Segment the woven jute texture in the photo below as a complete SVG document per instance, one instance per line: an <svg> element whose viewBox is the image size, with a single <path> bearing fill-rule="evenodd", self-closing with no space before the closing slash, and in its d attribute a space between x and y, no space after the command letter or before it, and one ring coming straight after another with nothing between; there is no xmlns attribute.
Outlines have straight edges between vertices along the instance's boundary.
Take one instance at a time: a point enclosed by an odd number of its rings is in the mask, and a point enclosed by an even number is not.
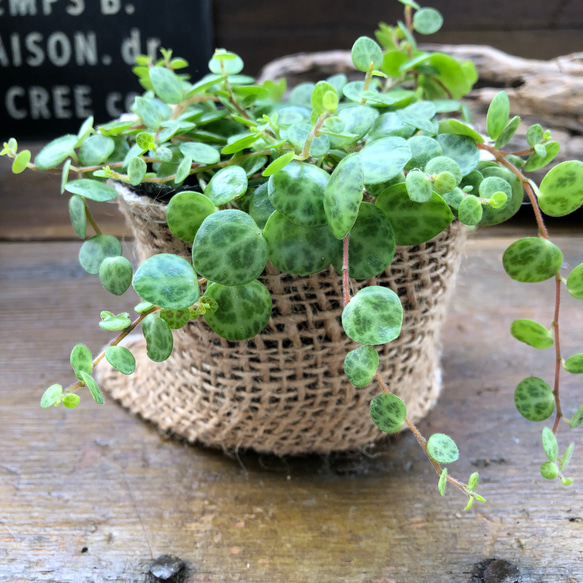
<svg viewBox="0 0 583 583"><path fill-rule="evenodd" d="M347 338L341 327L342 297L341 279L333 269L306 277L285 275L269 264L260 279L272 293L273 313L267 328L252 340L235 343L220 338L202 321L190 322L184 329L174 332L175 346L171 357L163 363L153 363L146 358L143 338L132 338L128 346L136 356L137 370L128 378L105 366L99 373L99 383L113 397L133 412L154 423L165 432L181 436L187 440L232 451L243 447L281 455L359 449L386 436L373 425L368 412L370 400L381 391L374 380L367 388L356 388L345 377L342 364L346 353L357 345ZM464 231L457 223L429 242L416 247L398 247L394 262L384 273L372 279L356 283L353 292L365 285L386 285L399 295L405 311L402 333L396 341L379 347L380 363L379 371L391 390L405 401L411 421L422 419L436 400L441 386L439 364L439 331L444 319L447 299L459 263ZM121 186L120 206L135 236L137 258L140 262L161 251L191 256L189 247L169 233L165 220L165 207L147 198L137 196Z"/></svg>

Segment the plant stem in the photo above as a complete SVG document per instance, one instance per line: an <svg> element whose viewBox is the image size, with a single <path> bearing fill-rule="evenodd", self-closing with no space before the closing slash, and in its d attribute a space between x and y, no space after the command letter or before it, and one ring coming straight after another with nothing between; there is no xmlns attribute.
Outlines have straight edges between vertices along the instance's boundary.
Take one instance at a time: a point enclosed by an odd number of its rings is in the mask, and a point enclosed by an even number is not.
<svg viewBox="0 0 583 583"><path fill-rule="evenodd" d="M344 238L343 243L343 261L342 265L343 285L343 295L344 307L350 302L349 279L349 237L350 233L347 233Z"/></svg>
<svg viewBox="0 0 583 583"><path fill-rule="evenodd" d="M559 323L560 304L561 296L561 284L562 280L558 271L555 275L555 295L554 318L552 325L554 334L555 354L556 352L553 396L555 399L556 415L552 430L555 435L560 421L562 417L562 411L560 399L560 373L562 364L562 360L560 348ZM547 229L545 225L536 195L528 179L510 162L505 157L504 153L484 144L476 144L479 148L487 151L494 155L498 161L514 173L521 182L526 193L531 203L535 216L540 236L550 241L550 237ZM531 152L533 149L523 151L523 155ZM519 152L512 155L521 154Z"/></svg>
<svg viewBox="0 0 583 583"><path fill-rule="evenodd" d="M84 203L87 220L88 220L95 232L97 236L98 235L102 233L96 222L93 217L89 208L87 202L85 198L83 198L83 203Z"/></svg>
<svg viewBox="0 0 583 583"><path fill-rule="evenodd" d="M560 306L561 284L562 282L558 272L555 276L555 288L556 290L554 319L553 324L556 356L555 369L554 388L553 393L555 398L556 410L556 415L552 430L554 434L556 434L560 420L562 417L562 409L559 395L560 383L560 373L562 364L562 360L560 348L559 327L559 314Z"/></svg>
<svg viewBox="0 0 583 583"><path fill-rule="evenodd" d="M330 112L326 111L320 115L316 123L312 129L307 137L304 147L300 155L300 159L306 159L309 157L309 153L310 147L315 137L318 137L320 130L325 120L330 116Z"/></svg>

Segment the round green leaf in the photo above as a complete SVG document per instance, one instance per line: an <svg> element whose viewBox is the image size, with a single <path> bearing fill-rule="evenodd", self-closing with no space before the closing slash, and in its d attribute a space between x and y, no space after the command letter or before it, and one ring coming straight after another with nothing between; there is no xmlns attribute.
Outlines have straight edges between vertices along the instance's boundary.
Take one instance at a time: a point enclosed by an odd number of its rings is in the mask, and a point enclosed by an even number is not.
<svg viewBox="0 0 583 583"><path fill-rule="evenodd" d="M543 478L548 479L553 479L558 478L559 470L556 464L552 462L545 462L540 466L540 471Z"/></svg>
<svg viewBox="0 0 583 583"><path fill-rule="evenodd" d="M95 381L89 373L81 372L82 379L89 390L94 400L98 404L104 404L103 396L98 386Z"/></svg>
<svg viewBox="0 0 583 583"><path fill-rule="evenodd" d="M546 382L539 378L535 377L528 377L519 383L516 388L514 395L514 399L515 405L520 414L530 421L542 421L548 418L553 412L555 408L555 399L551 388Z"/></svg>
<svg viewBox="0 0 583 583"><path fill-rule="evenodd" d="M508 122L510 111L510 106L508 97L505 91L500 91L493 99L488 109L486 122L488 135L494 140L498 138L506 126Z"/></svg>
<svg viewBox="0 0 583 583"><path fill-rule="evenodd" d="M456 119L451 119L447 121L448 129L447 133L462 135L470 137L474 142L479 143L484 143L484 138L472 128Z"/></svg>
<svg viewBox="0 0 583 583"><path fill-rule="evenodd" d="M455 176L451 172L447 171L443 171L438 174L435 178L434 183L434 189L438 194L443 195L453 191L457 184Z"/></svg>
<svg viewBox="0 0 583 583"><path fill-rule="evenodd" d="M544 451L548 458L550 462L555 462L558 457L558 443L556 438L554 434L550 428L544 427L542 431L542 443Z"/></svg>
<svg viewBox="0 0 583 583"><path fill-rule="evenodd" d="M274 208L294 223L299 225L316 227L326 225L327 221L324 209L324 193L330 177L328 173L314 165L301 162L292 162L276 174L270 177L268 183L268 196Z"/></svg>
<svg viewBox="0 0 583 583"><path fill-rule="evenodd" d="M101 311L101 317L102 321L99 322L99 326L103 329L110 331L118 331L123 330L129 327L131 323L128 312L124 312L117 315L107 311Z"/></svg>
<svg viewBox="0 0 583 583"><path fill-rule="evenodd" d="M471 75L459 61L452 57L443 53L435 52L427 59L426 64L436 69L439 73L436 77L448 90L454 99L458 99L468 93L472 87L474 80L474 75L475 71L470 71Z"/></svg>
<svg viewBox="0 0 583 583"><path fill-rule="evenodd" d="M147 171L147 165L145 161L141 158L136 156L129 161L127 167L128 176L130 184L135 186L141 183Z"/></svg>
<svg viewBox="0 0 583 583"><path fill-rule="evenodd" d="M65 190L70 193L79 195L85 198L99 202L103 202L115 199L118 195L118 191L114 188L102 182L90 179L81 179L68 182L65 186Z"/></svg>
<svg viewBox="0 0 583 583"><path fill-rule="evenodd" d="M132 107L133 111L141 118L145 126L153 130L158 130L160 127L160 116L157 109L150 101L143 97L137 96Z"/></svg>
<svg viewBox="0 0 583 583"><path fill-rule="evenodd" d="M549 171L540 184L538 201L541 209L546 215L558 217L566 215L578 209L583 203L583 162L575 160L560 163Z"/></svg>
<svg viewBox="0 0 583 583"><path fill-rule="evenodd" d="M403 310L400 299L392 290L379 286L370 286L360 290L343 309L342 316L342 325L349 338L362 344L377 345L389 342L398 337L400 333L403 319Z"/></svg>
<svg viewBox="0 0 583 583"><path fill-rule="evenodd" d="M73 393L69 393L62 398L62 403L64 407L68 409L72 409L76 408L79 404L80 400L80 398L77 394Z"/></svg>
<svg viewBox="0 0 583 583"><path fill-rule="evenodd" d="M78 237L84 239L86 235L86 227L87 223L85 202L84 204L83 198L78 195L72 195L69 201L69 213L72 225Z"/></svg>
<svg viewBox="0 0 583 583"><path fill-rule="evenodd" d="M133 270L131 263L128 259L122 256L116 257L108 257L103 260L100 266L99 272L99 276L104 288L112 294L120 296L129 288L132 282Z"/></svg>
<svg viewBox="0 0 583 583"><path fill-rule="evenodd" d="M442 149L442 155L451 159L456 162L460 169L463 176L467 175L476 168L480 159L480 152L473 138L465 135L449 134L441 134L436 138Z"/></svg>
<svg viewBox="0 0 583 583"><path fill-rule="evenodd" d="M383 53L379 45L372 39L364 36L363 36L356 40L352 48L351 54L353 63L357 69L366 73L369 69L372 62L373 64L373 69L380 69L383 63Z"/></svg>
<svg viewBox="0 0 583 583"><path fill-rule="evenodd" d="M260 229L264 228L267 221L271 215L275 210L268 196L268 187L267 183L264 183L255 190L251 199L248 210L249 215L252 217Z"/></svg>
<svg viewBox="0 0 583 583"><path fill-rule="evenodd" d="M351 137L338 137L330 136L330 144L332 148L341 147L345 144L351 144L362 138L369 130L379 115L376 109L358 104L342 107L335 115L344 124L341 134L353 136Z"/></svg>
<svg viewBox="0 0 583 583"><path fill-rule="evenodd" d="M143 299L164 308L173 309L189 308L199 297L199 289L196 274L191 264L181 257L171 254L159 254L151 257L142 263L136 271L133 280L133 286L137 294Z"/></svg>
<svg viewBox="0 0 583 583"><path fill-rule="evenodd" d="M173 234L187 243L192 244L198 230L206 217L218 210L208 197L200 193L191 191L183 191L173 196L168 205L166 213L166 217L169 229Z"/></svg>
<svg viewBox="0 0 583 583"><path fill-rule="evenodd" d="M237 54L226 51L222 51L217 53L209 60L209 68L211 72L217 75L236 75L242 71L244 66L243 60ZM230 58L225 59L221 58L226 55Z"/></svg>
<svg viewBox="0 0 583 583"><path fill-rule="evenodd" d="M536 151L531 154L523 168L527 171L535 171L549 164L557 155L560 149L560 144L557 142L548 142L543 146L539 144L535 144L535 148L541 146L545 150L540 153Z"/></svg>
<svg viewBox="0 0 583 583"><path fill-rule="evenodd" d="M561 459L560 467L560 471L562 471L566 468L570 461L575 445L574 443L571 443L568 447Z"/></svg>
<svg viewBox="0 0 583 583"><path fill-rule="evenodd" d="M119 240L114 236L99 234L85 241L82 246L79 253L79 261L84 270L91 274L98 274L102 261L108 257L116 257L122 255L122 246Z"/></svg>
<svg viewBox="0 0 583 583"><path fill-rule="evenodd" d="M261 176L269 176L273 175L277 173L294 159L295 153L293 152L289 152L284 154L276 159L267 166L263 172Z"/></svg>
<svg viewBox="0 0 583 583"><path fill-rule="evenodd" d="M459 457L459 451L457 445L448 435L437 433L432 435L427 441L427 450L432 459L441 464L447 464L455 462Z"/></svg>
<svg viewBox="0 0 583 583"><path fill-rule="evenodd" d="M574 416L572 418L569 424L570 428L573 429L577 427L583 423L583 406L581 406L576 412Z"/></svg>
<svg viewBox="0 0 583 583"><path fill-rule="evenodd" d="M425 35L433 34L439 30L443 23L443 17L438 11L432 8L422 8L415 12L413 19L413 26L416 32Z"/></svg>
<svg viewBox="0 0 583 583"><path fill-rule="evenodd" d="M546 327L539 323L528 319L519 319L512 322L510 330L512 336L518 340L538 349L545 349L551 347L554 343L552 335Z"/></svg>
<svg viewBox="0 0 583 583"><path fill-rule="evenodd" d="M352 384L358 387L365 387L371 382L375 375L379 364L379 357L377 352L372 346L362 345L348 353L344 360L344 370L346 375Z"/></svg>
<svg viewBox="0 0 583 583"><path fill-rule="evenodd" d="M364 175L364 180L365 184L378 184L389 180L399 174L411 157L411 152L405 139L398 137L386 137L370 142L362 149L360 153Z"/></svg>
<svg viewBox="0 0 583 583"><path fill-rule="evenodd" d="M408 163L405 166L405 170L420 169L425 167L429 160L442 154L442 149L438 141L428 136L422 135L410 137L407 142L409 146L412 156Z"/></svg>
<svg viewBox="0 0 583 583"><path fill-rule="evenodd" d="M369 140L377 140L386 137L396 137L409 138L415 133L416 129L411 125L402 121L396 112L389 112L379 116L374 123L368 134Z"/></svg>
<svg viewBox="0 0 583 583"><path fill-rule="evenodd" d="M134 356L127 348L119 346L109 346L105 352L105 356L110 365L123 374L128 375L134 373L136 366L136 362Z"/></svg>
<svg viewBox="0 0 583 583"><path fill-rule="evenodd" d="M238 166L229 166L218 171L205 188L204 195L210 199L213 204L219 206L228 203L241 196L246 192L248 184L247 177L245 170Z"/></svg>
<svg viewBox="0 0 583 583"><path fill-rule="evenodd" d="M263 284L256 280L243 285L229 287L218 284L213 284L208 287L205 296L215 300L218 306L215 312L204 314L204 319L214 332L225 339L236 342L252 338L262 331L268 323L272 308L272 301L270 293Z"/></svg>
<svg viewBox="0 0 583 583"><path fill-rule="evenodd" d="M583 373L583 354L576 354L566 359L564 363L564 368L570 373L575 374L579 374Z"/></svg>
<svg viewBox="0 0 583 583"><path fill-rule="evenodd" d="M380 274L389 266L393 259L395 252L395 237L394 232L386 216L382 210L371 203L363 202L360 207L359 215L350 233L349 242L349 277L356 279L367 279ZM338 272L342 272L343 252L341 247L334 261L334 265Z"/></svg>
<svg viewBox="0 0 583 583"><path fill-rule="evenodd" d="M301 275L308 275L312 273L317 273L328 267L338 252L342 244L333 234L328 226L318 227L308 227L295 224L276 210L270 217L265 226L263 233L268 249L269 259L277 269L285 273Z"/></svg>
<svg viewBox="0 0 583 583"><path fill-rule="evenodd" d="M500 209L496 209L486 205L483 210L483 217L479 225L486 226L498 224L506 221L517 213L523 203L524 193L522 184L514 174L508 169L492 165L481 169L475 176L480 176L477 181L478 192L482 181L488 178L493 177L504 179L511 187L511 195ZM508 192L504 183L498 182L490 182L483 188L481 196L489 199L495 191L504 192L508 197ZM466 179L474 173L465 177L462 185L466 186Z"/></svg>
<svg viewBox="0 0 583 583"><path fill-rule="evenodd" d="M78 379L82 379L81 374L82 371L91 374L93 367L93 359L90 350L85 346L81 344L77 344L72 350L70 356L70 363Z"/></svg>
<svg viewBox="0 0 583 583"><path fill-rule="evenodd" d="M387 433L394 433L400 430L405 420L407 412L406 406L402 400L394 394L386 393L381 393L374 398L370 404L370 414L373 421L380 430Z"/></svg>
<svg viewBox="0 0 583 583"><path fill-rule="evenodd" d="M456 161L446 156L438 156L429 160L424 169L427 175L438 175L444 172L449 172L455 179L456 185L461 182L463 175L460 167Z"/></svg>
<svg viewBox="0 0 583 583"><path fill-rule="evenodd" d="M142 329L146 343L147 355L153 362L161 362L167 359L172 352L173 346L173 338L171 330L166 322L157 314L152 313L146 316L142 322Z"/></svg>
<svg viewBox="0 0 583 583"><path fill-rule="evenodd" d="M37 155L34 162L35 166L41 170L47 170L55 167L64 162L66 158L72 155L77 142L77 136L69 134L49 142Z"/></svg>
<svg viewBox="0 0 583 583"><path fill-rule="evenodd" d="M42 408L47 408L52 406L60 402L63 391L62 385L57 384L53 384L45 390L41 398L40 404Z"/></svg>
<svg viewBox="0 0 583 583"><path fill-rule="evenodd" d="M29 163L31 158L31 154L30 150L24 150L19 152L12 164L12 172L15 174L19 174L23 172L27 167Z"/></svg>
<svg viewBox="0 0 583 583"><path fill-rule="evenodd" d="M503 266L508 275L513 279L520 282L541 282L553 277L559 270L562 264L563 258L561 250L549 240L538 237L526 237L516 241L507 248L503 256Z"/></svg>
<svg viewBox="0 0 583 583"><path fill-rule="evenodd" d="M175 172L174 181L175 184L181 184L189 175L192 168L192 160L190 156L186 155L184 157L178 165Z"/></svg>
<svg viewBox="0 0 583 583"><path fill-rule="evenodd" d="M217 149L207 144L195 142L185 142L180 145L179 148L182 153L191 157L192 161L197 163L210 165L218 163L220 160L220 154Z"/></svg>
<svg viewBox="0 0 583 583"><path fill-rule="evenodd" d="M364 188L362 164L360 156L356 153L345 156L333 172L326 186L324 196L324 209L328 224L336 238L341 239L350 231L356 221L363 196Z"/></svg>
<svg viewBox="0 0 583 583"><path fill-rule="evenodd" d="M567 279L566 283L568 290L572 296L576 299L583 299L583 264L580 264L572 270Z"/></svg>
<svg viewBox="0 0 583 583"><path fill-rule="evenodd" d="M454 216L446 202L434 192L431 200L425 203L418 203L410 200L404 183L389 188L377 198L376 204L387 216L394 230L397 245L418 245L431 239L446 229L453 220Z"/></svg>
<svg viewBox="0 0 583 583"><path fill-rule="evenodd" d="M332 108L332 112L336 109L338 102L338 98L336 90L333 85L325 81L319 81L316 85L311 96L311 104L314 111L318 116L331 108L325 104L327 100L330 106L334 100L328 94L332 96L336 96L336 106Z"/></svg>
<svg viewBox="0 0 583 583"><path fill-rule="evenodd" d="M234 209L225 209L212 214L206 217L197 232L194 240L192 254L194 266L198 273L211 281L227 285L242 285L256 279L263 271L267 262L268 251L266 243L257 225L247 213Z"/></svg>
<svg viewBox="0 0 583 583"><path fill-rule="evenodd" d="M515 116L506 125L501 133L496 140L495 144L495 148L499 149L508 143L508 142L514 135L518 128L520 124L520 117Z"/></svg>
<svg viewBox="0 0 583 583"><path fill-rule="evenodd" d="M168 324L171 329L179 329L183 327L190 319L190 309L186 308L187 309L174 310L164 309L160 311L160 317Z"/></svg>
<svg viewBox="0 0 583 583"><path fill-rule="evenodd" d="M181 82L175 73L165 67L156 66L149 69L149 75L154 91L159 98L166 103L171 104L179 104L183 99L183 90Z"/></svg>
<svg viewBox="0 0 583 583"><path fill-rule="evenodd" d="M533 146L543 140L543 130L540 124L535 124L531 126L527 129L526 137L527 141L530 146Z"/></svg>
<svg viewBox="0 0 583 583"><path fill-rule="evenodd" d="M420 102L414 103L402 109L398 109L396 112L398 117L405 123L431 134L435 134L436 132L432 120L436 113L436 109L433 103L428 101L422 101Z"/></svg>
<svg viewBox="0 0 583 583"><path fill-rule="evenodd" d="M444 496L446 491L447 481L447 468L444 468L441 473L439 478L438 485L438 490L442 496ZM473 498L470 498L470 501L473 501Z"/></svg>
<svg viewBox="0 0 583 583"><path fill-rule="evenodd" d="M111 137L100 135L93 135L89 137L82 143L78 153L80 163L84 166L93 166L102 164L108 159L115 149L115 141Z"/></svg>
<svg viewBox="0 0 583 583"><path fill-rule="evenodd" d="M458 215L459 219L463 224L472 226L476 225L480 222L483 212L483 207L479 199L472 195L467 195L460 203L458 209Z"/></svg>
<svg viewBox="0 0 583 583"><path fill-rule="evenodd" d="M432 197L433 193L433 185L432 183L424 172L417 170L412 170L407 174L406 181L407 192L412 201L420 203L429 201Z"/></svg>

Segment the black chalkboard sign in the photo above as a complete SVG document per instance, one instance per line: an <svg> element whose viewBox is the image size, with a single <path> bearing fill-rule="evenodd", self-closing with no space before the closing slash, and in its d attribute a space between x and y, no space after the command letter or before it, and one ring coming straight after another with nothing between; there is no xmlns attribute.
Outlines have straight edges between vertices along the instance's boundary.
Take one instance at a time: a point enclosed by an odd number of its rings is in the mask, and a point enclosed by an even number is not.
<svg viewBox="0 0 583 583"><path fill-rule="evenodd" d="M75 133L84 119L93 114L97 123L106 122L129 110L135 94L143 91L131 70L137 54L150 54L158 58L160 47L173 49L173 54L186 59L190 65L188 71L193 82L208 72L207 63L213 52L212 22L210 0L0 0L0 143L13 136L23 139L51 138L68 132Z"/></svg>

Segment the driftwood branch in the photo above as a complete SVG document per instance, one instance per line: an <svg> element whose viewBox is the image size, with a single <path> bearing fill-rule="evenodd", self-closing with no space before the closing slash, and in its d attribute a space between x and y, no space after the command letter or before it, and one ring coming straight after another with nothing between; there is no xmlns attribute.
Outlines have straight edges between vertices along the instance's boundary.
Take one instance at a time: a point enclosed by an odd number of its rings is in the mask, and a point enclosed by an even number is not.
<svg viewBox="0 0 583 583"><path fill-rule="evenodd" d="M523 121L517 137L523 136L531 123L539 123L546 129L551 129L554 137L564 146L559 159L583 156L583 70L583 53L576 53L546 61L526 59L510 55L488 46L460 45L426 45L421 48L433 51L439 50L462 60L472 60L475 64L481 79L467 98L478 128L484 128L487 108L494 95L501 89L505 89L509 96L512 113L520 114ZM344 73L352 79L361 78L363 74L354 70L349 51L330 51L326 52L299 54L281 58L266 65L260 75L260 79L278 79L284 77L291 81L290 86L306 81L313 81L338 73Z"/></svg>

